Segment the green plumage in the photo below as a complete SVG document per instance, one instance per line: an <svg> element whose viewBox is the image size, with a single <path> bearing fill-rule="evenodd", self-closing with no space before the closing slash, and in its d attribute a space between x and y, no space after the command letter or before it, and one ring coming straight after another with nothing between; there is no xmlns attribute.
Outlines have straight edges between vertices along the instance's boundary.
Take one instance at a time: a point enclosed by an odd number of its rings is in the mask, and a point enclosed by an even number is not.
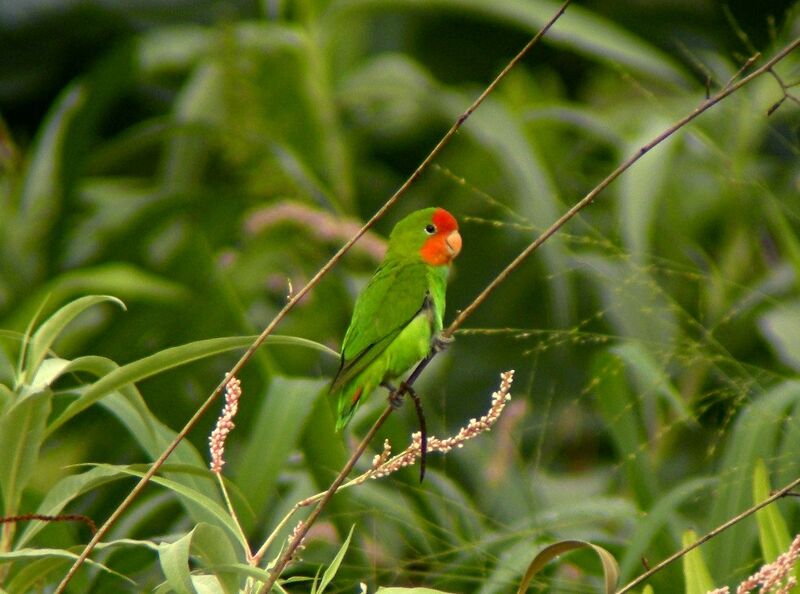
<svg viewBox="0 0 800 594"><path fill-rule="evenodd" d="M356 301L352 318L343 342L339 370L331 385L330 392L337 400L337 431L343 429L351 419L358 405L377 387L400 376L429 352L432 338L442 330L448 265L434 266L425 263L419 252L429 235L425 230L436 208L429 208L412 213L397 224L390 235L387 253L384 260Z"/></svg>

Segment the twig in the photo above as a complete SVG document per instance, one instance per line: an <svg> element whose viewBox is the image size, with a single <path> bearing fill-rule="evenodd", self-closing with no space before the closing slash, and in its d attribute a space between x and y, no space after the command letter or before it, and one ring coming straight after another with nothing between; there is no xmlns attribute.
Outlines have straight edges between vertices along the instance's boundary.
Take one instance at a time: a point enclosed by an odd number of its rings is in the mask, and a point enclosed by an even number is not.
<svg viewBox="0 0 800 594"><path fill-rule="evenodd" d="M591 204L594 199L620 175L653 148L720 101L751 81L766 72L800 45L800 37L784 48L766 63L736 83L727 85L717 93L704 101L692 111L639 149L620 165L585 196L549 227L504 268L468 306L464 308L450 325L441 335L448 339L463 323L513 271L520 266L527 257L578 213ZM299 538L293 540L274 568L269 579L260 593L266 594L291 558L293 550L300 543L305 532ZM409 377L392 396L400 396L412 385L437 353L433 351L419 363ZM340 473L312 514L314 519L333 493L344 480L344 476ZM390 406L371 428L369 434L374 435L392 411ZM356 462L355 453L347 463L348 472ZM565 5L543 31L564 11ZM310 518L305 527L306 532L313 520Z"/></svg>
<svg viewBox="0 0 800 594"><path fill-rule="evenodd" d="M391 406L387 406L383 413L372 426L331 485L319 501L317 505L299 529L295 531L294 536L272 570L269 579L260 590L260 594L265 594L269 592L277 579L293 556L297 548L305 537L309 529L338 488L342 484L377 432L395 409Z"/></svg>
<svg viewBox="0 0 800 594"><path fill-rule="evenodd" d="M468 118L484 101L510 71L539 40L565 11L571 0L565 0L557 12L545 25L505 67L468 108L454 123L428 155L398 189L360 229L351 239L347 241L309 281L306 285L295 294L272 320L250 347L229 371L230 375L238 375L240 371L266 339L305 295L328 273L359 239L368 230L398 201L444 148ZM207 412L225 386L224 379L194 414L121 503L101 526L73 564L53 594L62 594L75 573L115 522L137 497L175 449Z"/></svg>
<svg viewBox="0 0 800 594"><path fill-rule="evenodd" d="M789 89L800 84L800 81L788 84L784 82L774 69L770 68L769 72L777 82L781 88L783 96L767 110L767 116L771 115L788 99L800 105L800 100L796 96L792 95Z"/></svg>
<svg viewBox="0 0 800 594"><path fill-rule="evenodd" d="M341 471L320 500L305 522L302 528L290 542L283 554L276 563L271 572L268 580L260 590L260 594L267 594L288 563L292 559L295 550L301 543L311 526L345 479L360 458L368 445L394 410L394 407L390 404L372 426ZM389 396L389 401L401 397L405 392L417 379L427 364L435 355L436 351L432 350L417 366L407 380Z"/></svg>
<svg viewBox="0 0 800 594"><path fill-rule="evenodd" d="M764 65L736 83L725 87L638 151L616 169L597 186L554 223L511 262L456 318L444 332L444 337L450 337L466 319L528 256L579 212L593 201L599 193L647 152L705 111L752 80L770 69L800 45L799 37L783 49ZM256 350L293 308L341 258L366 231L391 208L429 165L468 118L509 71L563 13L571 0L566 0L557 13L506 67L469 108L460 116L426 158L395 193L365 224L312 278L280 311L229 372L234 375L247 363ZM123 501L101 527L76 560L54 593L63 593L69 581L112 525L139 494L177 446L207 411L224 386L224 380L215 389ZM274 569L262 592L268 592L316 517L352 468L366 447L364 440L309 517L299 538L293 540ZM388 407L366 435L371 439L391 413L392 407ZM421 361L412 373L414 380L431 361L430 356ZM410 386L413 382L410 377L406 383Z"/></svg>
<svg viewBox="0 0 800 594"><path fill-rule="evenodd" d="M294 555L294 551L302 542L308 530L324 507L336 491L343 487L362 483L369 478L382 478L412 463L422 453L421 433L414 433L411 445L397 455L390 457L391 448L386 440L382 454L378 455L368 471L344 484L345 478L365 450L368 444L394 409L390 404L372 427L332 485L325 492L310 497L295 504L262 546L254 557L260 559L274 540L279 530L286 525L293 514L302 507L318 501L317 506L309 517L294 534L287 548L272 570L270 579L260 590L260 594L266 594ZM443 439L431 438L431 447L433 451L447 452L456 447L462 447L463 443L490 429L496 422L510 397L509 392L513 381L514 371L510 370L501 374L501 385L492 395L492 405L485 415L478 419L473 419L454 436ZM392 394L397 395L408 389L409 382L413 383L419 374L413 376Z"/></svg>
<svg viewBox="0 0 800 594"><path fill-rule="evenodd" d="M96 533L97 529L95 522L88 516L80 514L71 514L49 515L31 513L4 517L0 518L0 523L15 523L27 521L38 520L46 522L75 521L82 522L88 526L92 533Z"/></svg>
<svg viewBox="0 0 800 594"><path fill-rule="evenodd" d="M800 477L793 481L781 489L775 492L769 497L763 501L751 507L712 530L693 543L683 548L654 566L615 592L615 594L624 594L640 584L657 572L717 535L780 498L789 495L794 488L800 485Z"/></svg>
<svg viewBox="0 0 800 594"><path fill-rule="evenodd" d="M774 66L800 45L800 38L797 38L760 67L734 84L729 84L714 95L704 101L692 111L639 149L619 166L547 229L512 261L482 292L479 296L462 311L445 331L444 335L449 337L478 306L534 251L573 217L593 202L596 197L618 177L650 150L671 136L678 130L723 99L766 72L771 71Z"/></svg>

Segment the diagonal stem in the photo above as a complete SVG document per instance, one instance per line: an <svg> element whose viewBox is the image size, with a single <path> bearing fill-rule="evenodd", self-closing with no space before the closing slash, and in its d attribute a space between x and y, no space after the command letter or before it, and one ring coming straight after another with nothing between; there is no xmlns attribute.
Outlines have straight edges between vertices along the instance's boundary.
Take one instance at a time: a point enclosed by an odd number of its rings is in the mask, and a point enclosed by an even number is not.
<svg viewBox="0 0 800 594"><path fill-rule="evenodd" d="M790 491L800 485L800 477L793 481L761 502L753 506L702 536L693 543L683 548L646 571L630 582L615 592L615 594L624 594L640 584L665 567L729 528L780 498L785 496L790 495Z"/></svg>
<svg viewBox="0 0 800 594"><path fill-rule="evenodd" d="M756 78L771 70L777 64L800 45L800 36L773 56L770 60L747 76L735 83L729 83L717 93L705 100L693 110L640 148L620 165L549 227L516 257L468 306L461 311L444 333L448 337L452 335L455 331L515 269L548 239L582 210L590 205L601 192L649 151L719 102Z"/></svg>
<svg viewBox="0 0 800 594"><path fill-rule="evenodd" d="M493 280L456 318L442 334L443 338L449 338L463 323L513 271L542 244L565 224L582 210L591 204L595 198L619 176L653 148L723 99L766 72L800 45L800 37L788 45L762 66L737 82L728 84L716 94L707 99L691 112L644 145L620 165L585 196L549 227L504 268ZM301 542L312 522L316 518L323 507L342 483L366 447L366 437L340 474L328 490L304 525L302 535L292 541L272 572L270 579L261 590L261 594L267 594ZM414 383L436 354L434 349L430 354L417 365L409 377L398 389L396 396L402 396ZM390 405L366 435L371 440L394 409ZM761 505L758 509L800 484L799 479ZM566 6L565 4L554 19L558 17ZM616 594L622 594L625 590L621 590ZM667 563L663 562L654 569ZM731 524L726 524L720 531Z"/></svg>
<svg viewBox="0 0 800 594"><path fill-rule="evenodd" d="M464 113L460 115L428 155L397 190L351 239L347 241L313 277L309 282L292 297L230 370L229 374L235 377L266 339L301 300L339 261L365 232L372 227L405 193L440 153L470 116L484 101L505 77L508 73L543 36L565 11L571 0L565 0L559 9L545 25L504 68L469 107ZM212 406L227 382L223 380L194 414L111 515L101 526L73 564L53 594L63 594L69 582L110 528L138 496L174 450Z"/></svg>
<svg viewBox="0 0 800 594"><path fill-rule="evenodd" d="M301 544L307 533L325 506L344 481L380 428L395 409L390 404L367 433L312 512L296 532L294 537L272 570L269 579L260 590L260 594L268 593L283 570L293 557L297 548Z"/></svg>

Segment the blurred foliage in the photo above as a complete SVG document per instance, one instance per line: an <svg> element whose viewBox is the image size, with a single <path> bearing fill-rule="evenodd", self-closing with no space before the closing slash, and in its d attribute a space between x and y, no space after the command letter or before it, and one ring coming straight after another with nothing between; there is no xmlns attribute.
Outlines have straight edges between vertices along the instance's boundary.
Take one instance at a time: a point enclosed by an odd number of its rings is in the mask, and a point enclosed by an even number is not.
<svg viewBox="0 0 800 594"><path fill-rule="evenodd" d="M244 345L391 194L474 97L559 6L550 0L279 0L212 2L29 1L0 3L0 453L2 513L83 514L102 522L143 470L218 383ZM556 540L588 540L615 554L623 582L677 549L690 528L700 535L751 505L755 485L782 485L800 474L800 340L800 107L790 98L768 116L788 85L800 79L798 52L643 158L493 295L419 381L431 432L444 436L484 411L500 370L517 369L514 399L494 432L444 458L431 459L423 485L413 470L351 489L336 496L288 574L287 591L347 591L393 585L487 594L515 589L535 553ZM466 305L516 253L627 156L728 82L756 51L769 56L800 34L800 11L791 2L614 2L579 2L483 105L405 197L300 304L241 375L245 395L226 453L228 486L250 543L261 543L295 502L326 487L384 402L373 396L342 441L323 394L336 361L318 345L338 348L356 294L381 258L386 232L405 212L435 203L460 219L465 244L448 286L449 316ZM205 465L206 438L215 420L207 417L174 454L157 484L147 488L72 584L70 592L236 590L244 561L241 543ZM800 529L796 500L778 504L788 532L766 532L753 517L725 533L686 561L697 571L671 567L650 580L656 592L736 583ZM58 581L89 531L81 523L6 523L0 542L0 583L6 592L24 592ZM534 578L533 589L564 592L600 591L604 578L591 551L578 551ZM383 435L401 450L416 419L405 409L389 421ZM189 575L189 557L209 574Z"/></svg>

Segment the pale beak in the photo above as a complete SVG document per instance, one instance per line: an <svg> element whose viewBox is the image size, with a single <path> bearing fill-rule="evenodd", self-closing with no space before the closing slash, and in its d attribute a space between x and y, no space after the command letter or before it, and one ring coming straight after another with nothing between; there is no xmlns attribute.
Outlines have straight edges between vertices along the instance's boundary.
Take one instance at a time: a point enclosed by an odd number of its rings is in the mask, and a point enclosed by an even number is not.
<svg viewBox="0 0 800 594"><path fill-rule="evenodd" d="M451 258L455 258L460 252L462 247L462 239L458 231L454 230L455 231L450 232L446 238L445 242L450 253Z"/></svg>

